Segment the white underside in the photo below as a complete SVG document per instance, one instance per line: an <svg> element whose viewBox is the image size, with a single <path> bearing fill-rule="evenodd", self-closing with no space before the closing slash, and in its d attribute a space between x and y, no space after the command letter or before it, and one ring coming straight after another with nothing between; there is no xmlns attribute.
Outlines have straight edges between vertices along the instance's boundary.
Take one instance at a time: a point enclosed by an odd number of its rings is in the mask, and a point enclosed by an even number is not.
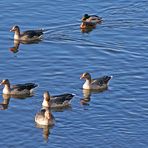
<svg viewBox="0 0 148 148"><path fill-rule="evenodd" d="M35 122L41 125L49 125L49 120L44 118L45 119L41 118L42 119L35 118Z"/></svg>
<svg viewBox="0 0 148 148"><path fill-rule="evenodd" d="M97 90L104 89L108 86L105 84L101 86L96 84L91 84L87 79L83 85L83 89L93 90Z"/></svg>
<svg viewBox="0 0 148 148"><path fill-rule="evenodd" d="M39 117L37 113L35 117L35 122L38 124L46 126L47 125L54 125L54 119L52 120L50 120L45 117L40 115L39 114Z"/></svg>
<svg viewBox="0 0 148 148"><path fill-rule="evenodd" d="M5 87L4 86L3 93L4 94L10 94L11 93L9 89Z"/></svg>

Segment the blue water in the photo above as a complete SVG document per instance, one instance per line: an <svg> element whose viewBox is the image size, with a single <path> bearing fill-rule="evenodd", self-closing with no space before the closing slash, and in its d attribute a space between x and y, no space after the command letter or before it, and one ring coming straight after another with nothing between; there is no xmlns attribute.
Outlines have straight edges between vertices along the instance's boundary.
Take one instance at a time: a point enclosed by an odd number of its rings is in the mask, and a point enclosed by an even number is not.
<svg viewBox="0 0 148 148"><path fill-rule="evenodd" d="M64 0L66 1L57 0L53 1L43 0L42 1L34 0L27 1L23 0L1 0L0 3L0 46L0 80L8 78L12 84L31 82L39 84L34 96L30 98L22 99L11 98L6 100L8 105L5 110L0 110L0 148L44 148L48 147L53 148L83 148L81 147L90 148L148 148L148 97L147 93L148 87L147 83L148 73L148 51L147 37L148 27L148 1L144 0L140 1L136 0L129 1L125 0L113 1L90 0L84 1L80 0L76 1ZM71 108L60 111L52 111L57 123L50 129L37 128L34 119L35 114L41 107L42 99L42 95L45 90L49 91L51 95L61 94L67 92L76 94L71 103ZM104 75L111 75L114 77L110 82L108 90L98 93L92 93L87 106L80 103L84 96L82 88L84 81L79 79L80 75L86 71L91 73L93 77L98 77ZM20 44L18 50L14 53L9 49L14 47L13 38L13 33L9 31L13 25L19 25L22 31L29 29L38 29L43 28L46 30L43 41L35 44ZM80 29L81 18L84 13L97 14L103 18L103 22L89 33L82 33ZM0 102L3 103L2 89L2 85L0 88ZM50 135L44 139L45 134Z"/></svg>

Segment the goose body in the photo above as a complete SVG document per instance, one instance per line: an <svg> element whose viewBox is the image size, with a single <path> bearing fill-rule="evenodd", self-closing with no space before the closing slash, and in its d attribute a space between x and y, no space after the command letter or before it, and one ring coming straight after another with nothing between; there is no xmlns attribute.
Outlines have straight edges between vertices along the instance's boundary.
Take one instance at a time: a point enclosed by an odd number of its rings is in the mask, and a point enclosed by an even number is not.
<svg viewBox="0 0 148 148"><path fill-rule="evenodd" d="M14 32L14 40L25 41L31 42L32 41L41 40L42 39L43 31L44 30L28 30L24 32L20 32L20 30L19 26L13 26L11 30L9 31Z"/></svg>
<svg viewBox="0 0 148 148"><path fill-rule="evenodd" d="M51 113L48 108L44 109L41 109L40 112L38 112L35 116L35 122L40 125L54 125L55 120L53 115Z"/></svg>
<svg viewBox="0 0 148 148"><path fill-rule="evenodd" d="M48 102L49 99L50 107L52 108L61 107L65 107L69 105L70 105L70 103L72 99L74 96L74 94L67 93L59 95L51 96L48 95L50 94L44 93L44 97L42 105L45 107L49 107Z"/></svg>
<svg viewBox="0 0 148 148"><path fill-rule="evenodd" d="M91 75L90 74L86 72L87 73L83 73L80 78L81 79L85 79L85 83L83 85L83 89L93 90L97 90L106 89L108 86L109 80L113 77L111 76L103 76L98 78L92 79L91 80Z"/></svg>
<svg viewBox="0 0 148 148"><path fill-rule="evenodd" d="M3 80L2 81L0 84L0 85L4 85L3 92L3 94L12 95L31 95L33 93L33 89L38 86L37 84L33 83L18 84L14 85L11 86L9 80L7 79Z"/></svg>

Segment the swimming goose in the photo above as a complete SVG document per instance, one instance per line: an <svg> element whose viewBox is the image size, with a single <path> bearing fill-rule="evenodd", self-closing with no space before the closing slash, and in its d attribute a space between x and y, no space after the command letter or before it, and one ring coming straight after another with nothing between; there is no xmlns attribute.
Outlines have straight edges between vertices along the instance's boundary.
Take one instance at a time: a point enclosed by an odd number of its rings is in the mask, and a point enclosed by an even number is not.
<svg viewBox="0 0 148 148"><path fill-rule="evenodd" d="M108 85L109 80L113 77L111 76L104 76L99 78L93 79L91 79L91 75L87 72L83 73L80 77L80 79L85 79L86 80L84 84L83 85L83 89L94 90L98 90L105 89L109 86Z"/></svg>
<svg viewBox="0 0 148 148"><path fill-rule="evenodd" d="M82 22L84 22L88 24L89 25L94 25L102 22L102 18L96 15L92 15L84 14L83 19L82 17Z"/></svg>
<svg viewBox="0 0 148 148"><path fill-rule="evenodd" d="M14 32L14 40L27 41L31 42L32 41L41 40L42 39L43 31L44 30L28 30L24 32L21 33L20 30L19 26L13 26L11 30L9 31Z"/></svg>
<svg viewBox="0 0 148 148"><path fill-rule="evenodd" d="M38 112L35 116L35 122L40 125L54 125L55 120L53 115L52 114L50 110L51 105L50 100L49 92L47 90L46 93L45 91L43 95L44 97L45 102L44 100L45 103L43 104L45 104L40 111L41 112Z"/></svg>
<svg viewBox="0 0 148 148"><path fill-rule="evenodd" d="M10 80L6 79L1 81L0 85L4 85L3 92L3 94L7 94L8 96L8 94L15 95L31 95L33 93L33 89L38 86L37 84L33 83L18 84L14 85L11 86L9 81Z"/></svg>
<svg viewBox="0 0 148 148"><path fill-rule="evenodd" d="M50 126L55 124L55 120L53 115L52 114L49 110L49 108L44 109L43 107L40 111L41 112L38 112L35 116L35 122L40 125L50 125Z"/></svg>
<svg viewBox="0 0 148 148"><path fill-rule="evenodd" d="M74 94L67 93L59 95L51 96L50 96L48 92L45 92L43 96L44 99L43 100L42 106L47 107L51 106L50 107L52 108L65 107L71 104L70 103L71 100L74 96Z"/></svg>

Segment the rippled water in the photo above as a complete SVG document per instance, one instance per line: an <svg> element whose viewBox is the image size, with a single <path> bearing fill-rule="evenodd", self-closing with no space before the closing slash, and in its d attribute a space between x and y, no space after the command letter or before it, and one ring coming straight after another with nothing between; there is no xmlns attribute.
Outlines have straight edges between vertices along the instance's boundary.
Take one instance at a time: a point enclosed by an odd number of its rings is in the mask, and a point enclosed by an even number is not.
<svg viewBox="0 0 148 148"><path fill-rule="evenodd" d="M34 97L23 99L7 98L6 101L8 105L5 110L0 110L0 147L5 148L20 147L18 148L38 147L36 148L48 147L53 148L58 147L63 148L67 147L76 148L98 148L140 148L138 147L147 148L148 144L148 123L148 101L147 96L148 61L147 42L148 38L147 34L148 30L148 2L145 0L140 1L134 0L130 2L126 0L112 1L84 1L65 1L57 0L53 1L41 0L43 1L33 0L28 1L22 0L0 0L0 18L1 22L0 26L1 30L0 37L0 79L8 78L14 84L28 82L35 82L39 84ZM48 129L37 128L34 122L34 117L36 113L41 107L42 95L46 89L53 95L67 92L76 94L71 103L71 108L60 111L52 111L56 121L55 127ZM79 79L80 75L87 70L94 77L105 75L112 75L113 79L110 82L109 89L103 92L90 94L90 99L87 105L81 105L80 100L84 98L82 88L83 81ZM20 44L18 50L13 53L10 48L14 47L13 39L13 35L9 30L15 24L19 25L22 30L43 28L46 30L43 41L35 44ZM82 33L79 27L81 18L84 13L97 14L103 18L103 23L99 25L95 29L88 33ZM1 97L0 102L3 102L2 89L1 85Z"/></svg>

